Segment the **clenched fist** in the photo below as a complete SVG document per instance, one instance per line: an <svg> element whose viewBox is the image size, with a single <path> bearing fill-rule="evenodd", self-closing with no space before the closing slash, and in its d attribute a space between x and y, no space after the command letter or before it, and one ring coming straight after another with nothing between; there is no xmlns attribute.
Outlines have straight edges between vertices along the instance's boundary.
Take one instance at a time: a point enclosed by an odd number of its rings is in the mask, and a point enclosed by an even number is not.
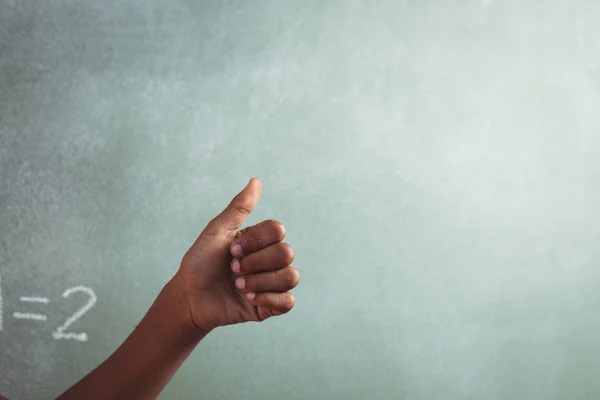
<svg viewBox="0 0 600 400"><path fill-rule="evenodd" d="M211 220L195 242L184 256L179 270L174 278L183 294L189 309L191 319L198 328L207 332L219 326L251 321L262 321L269 317L286 313L292 309L295 303L294 297L289 291L298 284L300 277L298 270L290 265L294 257L294 252L291 246L283 241L285 234L285 227L275 220L267 220L241 230L239 228L258 203L262 189L261 181L253 177L247 185L218 216Z"/></svg>

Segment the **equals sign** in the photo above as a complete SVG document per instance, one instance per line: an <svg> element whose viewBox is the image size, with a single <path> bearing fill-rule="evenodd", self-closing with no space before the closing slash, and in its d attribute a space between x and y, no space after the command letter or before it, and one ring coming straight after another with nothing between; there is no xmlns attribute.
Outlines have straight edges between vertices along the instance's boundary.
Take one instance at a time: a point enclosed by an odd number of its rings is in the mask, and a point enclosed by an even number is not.
<svg viewBox="0 0 600 400"><path fill-rule="evenodd" d="M38 321L46 321L48 317L44 314L26 313L16 312L12 314L15 319L22 319ZM30 303L37 303L48 304L50 299L43 297L32 297L24 296L19 298L21 302Z"/></svg>

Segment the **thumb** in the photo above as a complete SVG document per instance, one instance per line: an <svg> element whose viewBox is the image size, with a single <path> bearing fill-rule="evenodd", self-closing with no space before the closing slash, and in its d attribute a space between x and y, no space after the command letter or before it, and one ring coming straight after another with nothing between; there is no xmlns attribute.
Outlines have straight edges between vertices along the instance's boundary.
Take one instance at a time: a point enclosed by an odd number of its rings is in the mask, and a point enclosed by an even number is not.
<svg viewBox="0 0 600 400"><path fill-rule="evenodd" d="M262 190L262 182L257 178L252 178L243 190L233 198L229 205L216 217L209 223L211 233L225 233L236 230L240 227L247 217L258 204Z"/></svg>

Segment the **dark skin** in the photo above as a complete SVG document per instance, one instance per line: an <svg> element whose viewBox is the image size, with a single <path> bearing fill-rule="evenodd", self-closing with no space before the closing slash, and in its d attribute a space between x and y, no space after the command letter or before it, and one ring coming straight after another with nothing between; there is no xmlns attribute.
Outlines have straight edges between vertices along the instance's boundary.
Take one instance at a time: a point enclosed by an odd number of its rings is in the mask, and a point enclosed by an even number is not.
<svg viewBox="0 0 600 400"><path fill-rule="evenodd" d="M246 198L233 199L233 210L227 210L209 223L198 239L184 257L178 274L182 278L194 321L199 328L209 331L218 326L251 321L258 321L290 311L294 305L294 296L288 292L299 283L299 272L291 264L294 258L294 252L290 245L282 242L285 236L285 227L275 220L268 220L242 230L238 231L239 226L257 204L260 196L261 184L258 179L252 179L243 193Z"/></svg>
<svg viewBox="0 0 600 400"><path fill-rule="evenodd" d="M260 321L289 312L294 307L295 299L289 291L298 284L300 277L297 269L291 266L294 256L293 248L283 241L286 230L280 222L268 220L242 230L237 230L258 203L262 188L261 181L254 177L222 212L209 223L183 258L179 270L163 289L140 323L122 345L103 363L59 397L58 400L91 399L155 399L199 342L216 327L252 321Z"/></svg>

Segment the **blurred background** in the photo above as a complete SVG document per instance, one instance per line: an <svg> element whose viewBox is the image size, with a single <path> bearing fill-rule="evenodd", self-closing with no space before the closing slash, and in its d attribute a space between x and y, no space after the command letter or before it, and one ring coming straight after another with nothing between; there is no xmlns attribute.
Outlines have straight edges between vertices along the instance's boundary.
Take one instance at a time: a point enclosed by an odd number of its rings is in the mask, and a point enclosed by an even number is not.
<svg viewBox="0 0 600 400"><path fill-rule="evenodd" d="M302 277L295 308L287 317L215 330L201 344L160 397L166 399L586 399L600 397L599 235L600 199L600 3L591 0L341 1L58 1L0 1L0 392L12 399L49 399L59 394L101 362L126 338L177 268L185 251L204 227L254 175L263 179L264 194L248 225L270 217L285 223ZM55 339L53 334L93 298L85 292L64 293L83 284L98 300L64 331L88 336L86 341ZM30 303L21 297L44 297L48 303ZM45 320L20 317L18 313L45 315Z"/></svg>

